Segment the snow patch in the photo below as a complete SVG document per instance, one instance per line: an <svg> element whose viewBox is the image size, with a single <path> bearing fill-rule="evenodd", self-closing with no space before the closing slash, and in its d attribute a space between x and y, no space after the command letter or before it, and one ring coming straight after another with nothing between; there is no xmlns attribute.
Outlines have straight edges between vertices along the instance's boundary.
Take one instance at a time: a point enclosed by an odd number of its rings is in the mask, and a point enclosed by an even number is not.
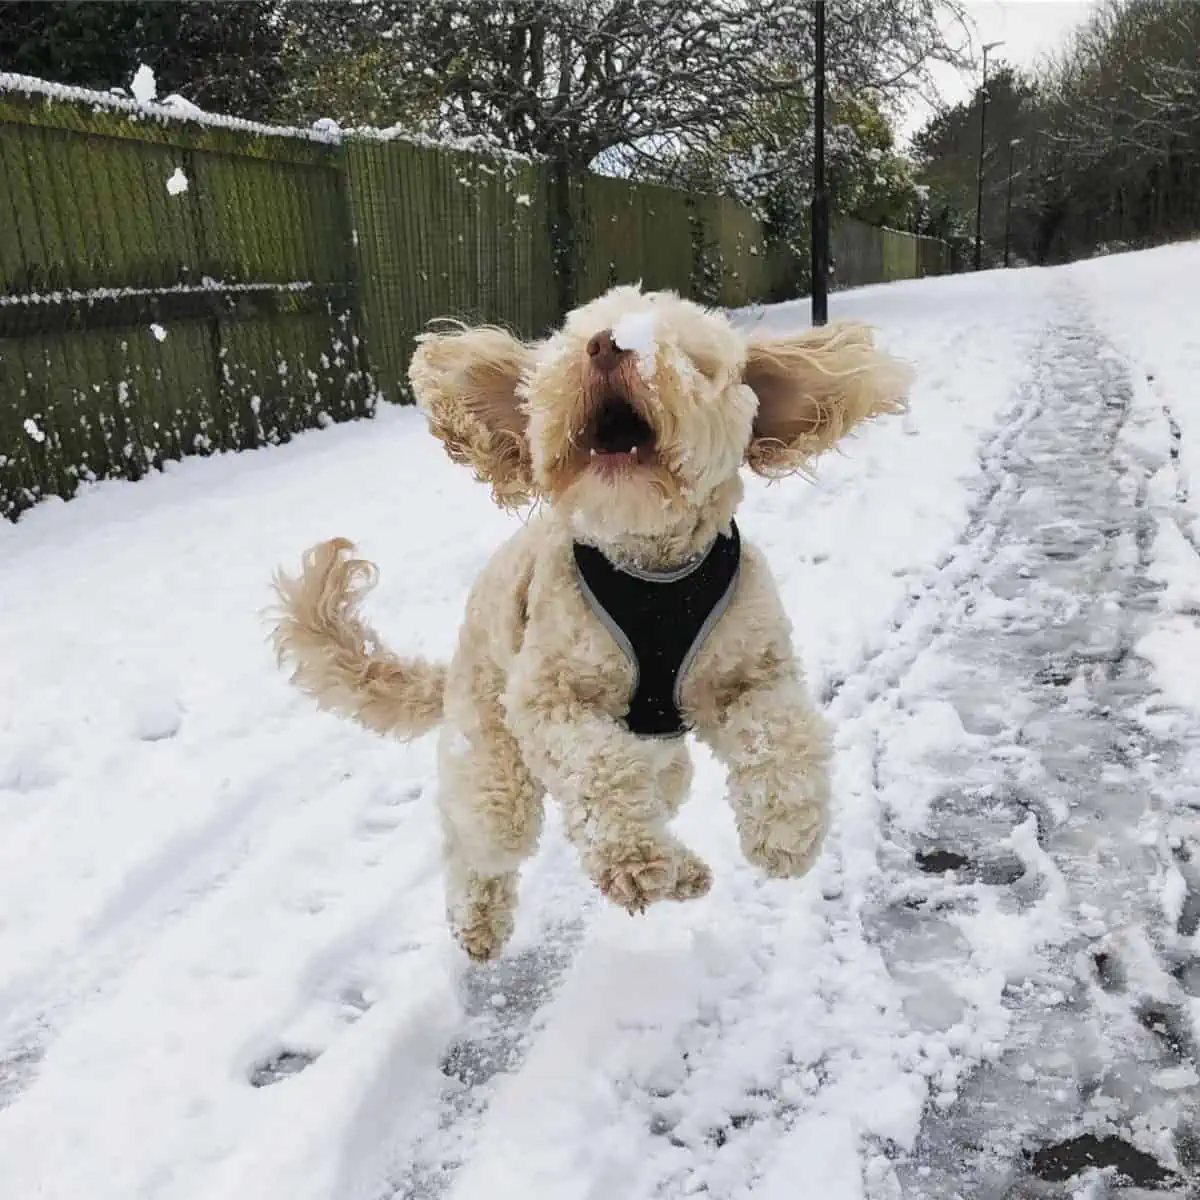
<svg viewBox="0 0 1200 1200"><path fill-rule="evenodd" d="M1136 643L1136 652L1154 665L1158 685L1164 696L1175 705L1200 715L1200 630L1193 615L1172 615L1166 617Z"/></svg>
<svg viewBox="0 0 1200 1200"><path fill-rule="evenodd" d="M180 700L173 690L151 684L140 690L130 701L130 733L141 742L155 742L168 740L180 732L183 716L183 708Z"/></svg>
<svg viewBox="0 0 1200 1200"><path fill-rule="evenodd" d="M144 63L139 66L132 79L130 90L135 99L143 104L148 104L156 98L157 92L157 85L154 71Z"/></svg>
<svg viewBox="0 0 1200 1200"><path fill-rule="evenodd" d="M653 379L656 368L657 343L656 338L656 318L654 312L642 311L628 314L617 321L612 330L614 342L618 349L632 352L637 355L639 373L647 380Z"/></svg>
<svg viewBox="0 0 1200 1200"><path fill-rule="evenodd" d="M166 181L166 188L169 194L173 196L179 195L186 192L189 187L189 181L187 176L181 167L177 167L173 173Z"/></svg>
<svg viewBox="0 0 1200 1200"><path fill-rule="evenodd" d="M166 107L173 110L182 116L201 117L205 115L203 110L193 102L176 93L172 93L163 99L161 103Z"/></svg>
<svg viewBox="0 0 1200 1200"><path fill-rule="evenodd" d="M1176 522L1168 519L1160 519L1154 545L1154 558L1150 566L1149 574L1152 579L1165 585L1159 596L1160 606L1168 611L1195 616L1200 613L1200 556L1192 547Z"/></svg>
<svg viewBox="0 0 1200 1200"><path fill-rule="evenodd" d="M800 1192L821 1200L865 1200L859 1154L859 1137L851 1118L820 1113L805 1116L784 1136L781 1154L754 1193L763 1200L791 1200Z"/></svg>

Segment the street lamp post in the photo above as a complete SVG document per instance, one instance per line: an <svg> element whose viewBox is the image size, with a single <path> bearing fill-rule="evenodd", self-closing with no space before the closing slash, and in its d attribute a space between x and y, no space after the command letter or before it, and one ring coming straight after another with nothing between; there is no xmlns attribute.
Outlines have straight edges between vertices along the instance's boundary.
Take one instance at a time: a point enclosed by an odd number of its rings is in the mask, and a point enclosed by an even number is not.
<svg viewBox="0 0 1200 1200"><path fill-rule="evenodd" d="M1004 268L1009 269L1010 251L1010 236L1012 193L1015 148L1022 142L1022 138L1012 138L1009 142L1009 155L1005 219L1004 246Z"/></svg>
<svg viewBox="0 0 1200 1200"><path fill-rule="evenodd" d="M814 0L815 65L814 76L814 166L813 195L811 207L811 301L813 326L825 325L828 319L827 298L827 279L829 255L829 212L825 176L825 19L824 0Z"/></svg>
<svg viewBox="0 0 1200 1200"><path fill-rule="evenodd" d="M977 212L974 257L974 270L981 271L982 259L982 218L987 92L987 60L989 51L1005 43L1002 40L983 44L982 81L980 91L980 136L977 178Z"/></svg>

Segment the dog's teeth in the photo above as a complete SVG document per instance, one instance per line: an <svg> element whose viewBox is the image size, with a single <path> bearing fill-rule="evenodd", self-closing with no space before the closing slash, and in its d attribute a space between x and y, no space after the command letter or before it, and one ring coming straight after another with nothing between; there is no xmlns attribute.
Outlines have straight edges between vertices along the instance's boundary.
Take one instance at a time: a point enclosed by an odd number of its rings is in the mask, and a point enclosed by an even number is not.
<svg viewBox="0 0 1200 1200"><path fill-rule="evenodd" d="M597 456L597 450L594 446L590 451L590 456L593 458Z"/></svg>

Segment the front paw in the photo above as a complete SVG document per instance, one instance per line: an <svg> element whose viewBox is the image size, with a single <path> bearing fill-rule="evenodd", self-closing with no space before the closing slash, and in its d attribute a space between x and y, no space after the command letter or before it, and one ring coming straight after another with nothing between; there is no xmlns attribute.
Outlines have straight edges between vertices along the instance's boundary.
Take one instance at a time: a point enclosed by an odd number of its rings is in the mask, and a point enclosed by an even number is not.
<svg viewBox="0 0 1200 1200"><path fill-rule="evenodd" d="M712 884L712 871L696 854L682 847L679 852L676 884L670 893L670 900L683 901L702 897L710 891Z"/></svg>
<svg viewBox="0 0 1200 1200"><path fill-rule="evenodd" d="M609 843L593 852L588 873L602 893L609 899L632 914L643 912L649 904L672 897L678 881L678 863L673 848L652 839L638 839L627 842Z"/></svg>
<svg viewBox="0 0 1200 1200"><path fill-rule="evenodd" d="M747 860L773 878L781 879L802 877L810 870L820 853L824 841L826 823L823 811L816 809L769 821L744 824L739 831L742 848Z"/></svg>

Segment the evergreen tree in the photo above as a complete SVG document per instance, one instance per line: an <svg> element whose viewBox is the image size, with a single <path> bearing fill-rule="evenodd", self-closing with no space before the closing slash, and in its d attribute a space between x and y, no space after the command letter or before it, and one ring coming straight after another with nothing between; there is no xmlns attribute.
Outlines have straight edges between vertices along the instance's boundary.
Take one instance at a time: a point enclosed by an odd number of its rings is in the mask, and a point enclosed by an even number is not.
<svg viewBox="0 0 1200 1200"><path fill-rule="evenodd" d="M160 96L176 92L207 110L260 119L270 115L284 82L282 29L273 0L236 0L226 3L173 0L103 2L99 0L17 0L0 4L0 70L33 75L50 81L101 90L127 86L142 62L154 71Z"/></svg>
<svg viewBox="0 0 1200 1200"><path fill-rule="evenodd" d="M29 75L59 83L103 90L127 84L131 75L130 52L138 22L138 4L98 3L93 0L13 0L0 5L0 71Z"/></svg>
<svg viewBox="0 0 1200 1200"><path fill-rule="evenodd" d="M1105 0L1055 61L1032 81L1002 69L989 81L984 164L984 240L990 261L999 262L1004 235L1010 161L1013 168L1011 245L1018 258L1041 263L1074 259L1108 249L1147 245L1200 232L1200 4L1161 0ZM936 115L914 141L928 198L925 216L929 231L945 237L952 230L974 232L980 121L979 95Z"/></svg>

